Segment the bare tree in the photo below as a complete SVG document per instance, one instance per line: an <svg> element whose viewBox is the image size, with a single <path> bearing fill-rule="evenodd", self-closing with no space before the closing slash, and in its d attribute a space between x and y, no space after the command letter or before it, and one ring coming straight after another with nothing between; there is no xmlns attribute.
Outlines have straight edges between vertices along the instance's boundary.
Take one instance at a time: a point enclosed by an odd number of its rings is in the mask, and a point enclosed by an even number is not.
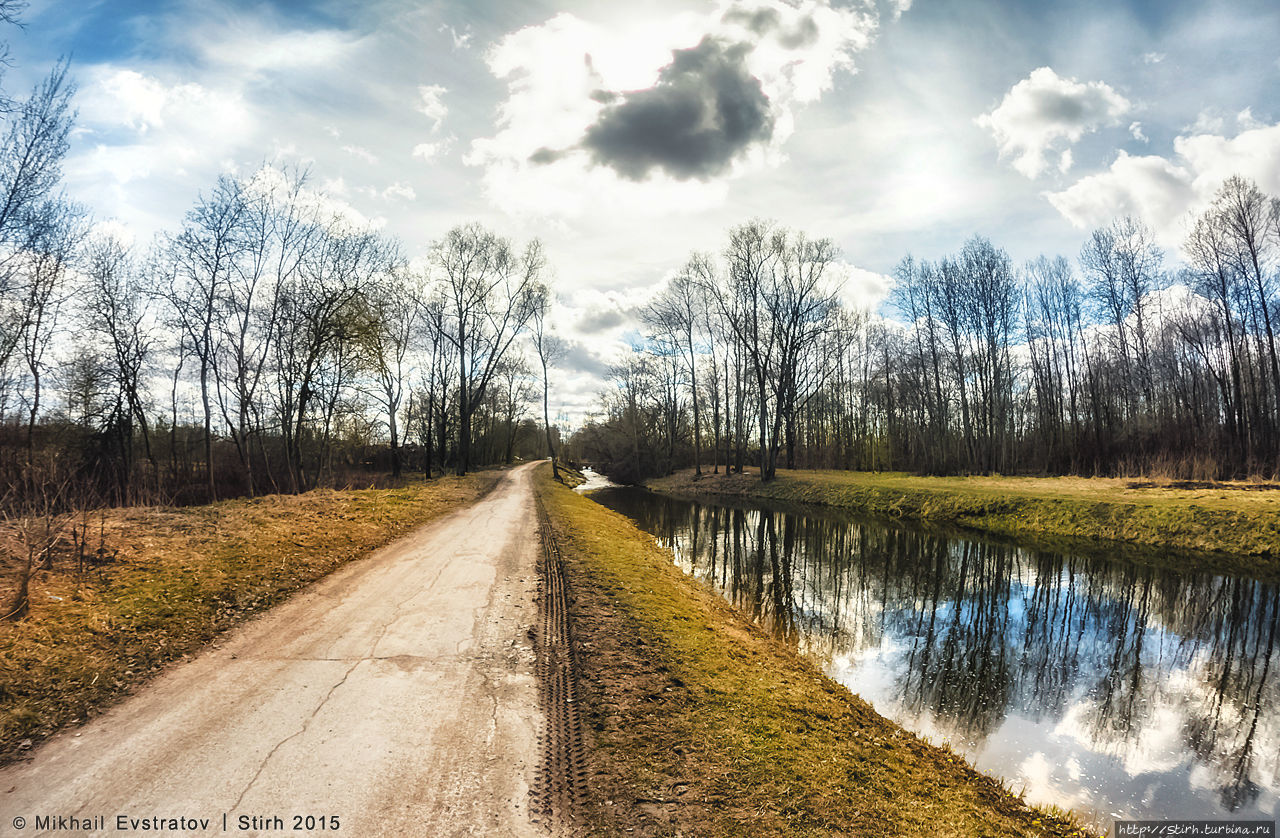
<svg viewBox="0 0 1280 838"><path fill-rule="evenodd" d="M59 326L64 304L71 295L67 284L67 272L82 234L82 210L60 201L47 201L40 208L39 215L30 220L30 234L24 253L22 312L20 323L20 347L26 373L31 385L28 400L27 445L27 462L31 465L34 455L34 433L41 406L43 376L48 362L47 354Z"/></svg>
<svg viewBox="0 0 1280 838"><path fill-rule="evenodd" d="M1237 307L1241 294L1239 275L1232 267L1231 248L1227 230L1210 211L1198 218L1190 231L1184 244L1191 266L1188 276L1190 284L1211 303L1221 338L1209 341L1227 353L1230 384L1222 389L1222 399L1234 445L1241 448L1244 456L1253 456L1248 435L1245 383L1246 349L1243 339L1244 328ZM1183 334L1202 354L1208 362L1210 349L1199 330L1184 322Z"/></svg>
<svg viewBox="0 0 1280 838"><path fill-rule="evenodd" d="M68 64L62 60L13 112L0 151L0 244L11 246L22 242L31 215L51 194L61 178L61 162L68 148L68 136L75 119L70 103L77 89L67 78Z"/></svg>
<svg viewBox="0 0 1280 838"><path fill-rule="evenodd" d="M8 379L9 364L28 332L33 312L30 305L43 290L29 286L32 251L47 234L63 203L51 197L61 177L61 163L68 147L67 138L75 118L70 104L76 88L67 78L67 63L61 61L24 101L10 108L7 98L3 99L8 123L0 149L0 379ZM11 2L0 5L0 20L12 23L25 4ZM0 408L7 403L9 394L6 380L0 380Z"/></svg>
<svg viewBox="0 0 1280 838"><path fill-rule="evenodd" d="M694 428L694 465L696 474L701 477L701 420L697 374L699 351L699 334L702 324L703 298L707 269L701 262L707 257L694 255L681 271L671 278L663 289L648 306L644 314L646 323L661 334L677 350L689 382Z"/></svg>
<svg viewBox="0 0 1280 838"><path fill-rule="evenodd" d="M1153 233L1136 218L1124 217L1093 233L1081 252L1080 263L1089 282L1091 295L1100 309L1107 315L1114 330L1123 371L1126 391L1140 396L1148 407L1153 401L1148 334L1147 295L1156 289L1163 255L1153 240ZM1130 413L1137 410L1131 399Z"/></svg>
<svg viewBox="0 0 1280 838"><path fill-rule="evenodd" d="M107 347L108 362L117 396L129 421L124 423L129 437L135 423L141 434L146 458L154 467L155 459L152 447L144 391L144 374L156 342L149 323L148 296L129 248L113 236L107 235L91 240L85 255L84 276L87 286L83 301L85 323L100 345ZM126 447L125 475L131 471L128 457L133 444L130 438Z"/></svg>
<svg viewBox="0 0 1280 838"><path fill-rule="evenodd" d="M401 477L402 463L398 417L404 396L405 381L410 373L410 352L419 333L419 321L423 312L423 292L420 278L410 273L404 264L393 264L375 283L365 295L367 326L363 334L364 363L373 377L369 393L387 416L393 476Z"/></svg>
<svg viewBox="0 0 1280 838"><path fill-rule="evenodd" d="M1055 468L1079 468L1077 454L1080 443L1081 412L1082 302L1083 292L1067 260L1060 256L1051 260L1042 256L1025 265L1024 276L1026 297L1024 319L1038 414L1037 426L1043 432L1050 458L1057 461Z"/></svg>
<svg viewBox="0 0 1280 838"><path fill-rule="evenodd" d="M1012 419L1012 374L1009 352L1010 337L1014 328L1018 298L1010 257L983 237L972 237L965 245L962 256L967 288L968 317L974 340L978 388L982 411L980 419L984 445L982 468L987 471L997 471L1003 467L1007 453L1006 445Z"/></svg>
<svg viewBox="0 0 1280 838"><path fill-rule="evenodd" d="M779 362L779 331L769 312L776 268L786 244L785 236L770 222L756 220L732 229L725 253L727 268L720 283L708 287L723 318L730 328L754 374L757 399L757 417L760 445L760 474L763 481L770 478L769 434L771 405L769 383L776 375Z"/></svg>
<svg viewBox="0 0 1280 838"><path fill-rule="evenodd" d="M470 466L471 421L512 342L525 329L536 307L539 281L546 264L539 241L530 241L521 256L516 256L509 241L474 224L454 228L432 247L433 264L438 269L446 301L443 334L458 352L458 449L456 472L463 476Z"/></svg>
<svg viewBox="0 0 1280 838"><path fill-rule="evenodd" d="M1224 182L1206 216L1223 229L1226 236L1232 268L1240 275L1242 286L1248 289L1246 297L1252 318L1260 327L1258 334L1261 352L1269 364L1272 422L1280 418L1280 363L1274 326L1275 312L1275 266L1280 254L1280 233L1272 217L1277 207L1253 183L1234 175Z"/></svg>
<svg viewBox="0 0 1280 838"><path fill-rule="evenodd" d="M501 419L504 426L502 460L506 464L513 462L518 425L535 393L532 372L523 353L514 347L500 365L495 377L496 388L491 388L494 398L494 420Z"/></svg>
<svg viewBox="0 0 1280 838"><path fill-rule="evenodd" d="M305 250L298 269L283 285L274 341L277 409L291 486L295 492L311 487L303 450L309 440L321 443L315 472L327 465L327 444L341 399L357 370L354 348L361 330L359 301L372 286L375 278L389 270L398 258L393 245L371 231L357 229L343 219L333 218L313 228L313 239ZM312 427L312 418L319 418L319 431ZM318 405L320 417L312 417Z"/></svg>
<svg viewBox="0 0 1280 838"><path fill-rule="evenodd" d="M252 442L255 437L265 467L261 391L273 350L284 289L296 276L316 230L314 213L304 205L308 174L305 170L265 166L237 187L242 209L234 234L238 240L228 275L217 296L215 313L217 349L213 356L218 405L245 474L247 489L251 494L257 490ZM268 467L267 478L275 484Z"/></svg>
<svg viewBox="0 0 1280 838"><path fill-rule="evenodd" d="M453 412L450 402L450 386L454 365L452 345L445 336L445 301L438 288L425 300L420 320L423 331L420 341L426 355L419 374L420 386L418 390L419 432L425 451L424 470L429 478L437 455L443 472L445 466L447 441L449 435L449 418Z"/></svg>
<svg viewBox="0 0 1280 838"><path fill-rule="evenodd" d="M221 176L210 195L201 197L187 216L182 231L169 241L170 259L166 299L187 347L197 361L202 414L206 488L211 501L217 497L213 456L213 391L216 384L211 379L216 373L221 308L236 271L236 264L244 244L242 232L245 210L242 186L233 177Z"/></svg>
<svg viewBox="0 0 1280 838"><path fill-rule="evenodd" d="M543 424L548 455L552 463L553 478L559 479L557 460L549 414L549 370L557 365L565 356L567 349L564 340L550 331L548 320L551 301L550 291L544 286L538 290L531 317L531 339L541 367L542 381Z"/></svg>
<svg viewBox="0 0 1280 838"><path fill-rule="evenodd" d="M833 366L814 354L823 338L835 328L839 306L827 272L837 257L837 250L829 239L810 240L804 233L789 233L781 264L779 292L771 297L774 309L772 316L778 322L781 336L780 377L776 384L779 409L775 419L769 479L773 478L779 442L778 431L780 424L785 423L789 467L794 467L797 411L803 409L824 383Z"/></svg>

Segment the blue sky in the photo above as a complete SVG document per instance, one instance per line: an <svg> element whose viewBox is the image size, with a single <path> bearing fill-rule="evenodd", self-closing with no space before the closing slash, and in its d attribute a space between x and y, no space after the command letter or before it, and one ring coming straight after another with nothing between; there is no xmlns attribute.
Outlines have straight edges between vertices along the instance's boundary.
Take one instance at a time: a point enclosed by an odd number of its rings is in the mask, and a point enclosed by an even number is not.
<svg viewBox="0 0 1280 838"><path fill-rule="evenodd" d="M575 369L562 372L563 408L579 416L602 385L599 375L635 324L633 311L695 249L718 250L730 225L760 215L836 240L843 252L847 301L876 307L895 263L907 252L929 259L953 251L972 233L985 234L1020 262L1041 253L1074 255L1090 229L1121 213L1138 213L1154 226L1174 261L1185 224L1226 175L1239 171L1280 195L1280 5L1270 2L963 2L959 0L725 0L647 4L460 2L74 2L32 0L23 30L8 33L14 60L4 84L12 93L32 84L60 55L71 55L81 116L65 168L67 191L102 219L114 219L143 244L170 227L221 172L251 173L265 161L304 163L337 203L402 238L412 256L454 224L477 219L518 240L541 236L557 270L561 328L574 342ZM718 123L681 124L681 113L726 102L747 119L735 132Z"/></svg>

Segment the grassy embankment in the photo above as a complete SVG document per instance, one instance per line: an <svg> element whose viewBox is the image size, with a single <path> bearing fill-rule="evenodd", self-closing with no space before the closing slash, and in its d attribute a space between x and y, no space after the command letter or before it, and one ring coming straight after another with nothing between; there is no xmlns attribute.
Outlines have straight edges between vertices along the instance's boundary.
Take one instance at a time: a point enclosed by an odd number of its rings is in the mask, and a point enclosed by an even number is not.
<svg viewBox="0 0 1280 838"><path fill-rule="evenodd" d="M648 482L656 490L684 495L728 495L824 505L874 515L939 522L1063 548L1098 547L1098 541L1152 549L1133 552L1134 559L1267 577L1280 576L1280 485L1269 483L1164 484L1122 479L1065 477L926 477L897 473L779 470L777 480L763 485L755 475L706 475L698 479L689 470Z"/></svg>
<svg viewBox="0 0 1280 838"><path fill-rule="evenodd" d="M410 483L401 488L338 491L318 490L297 496L281 495L234 500L192 508L133 508L105 511L92 528L95 543L101 533L107 553L119 551L112 563L78 574L65 555L55 557L53 570L38 570L31 583L31 614L18 623L0 623L0 762L12 759L23 751L23 740L41 738L64 726L84 720L149 678L166 664L193 653L217 635L352 560L361 558L416 526L477 499L495 483L497 472Z"/></svg>
<svg viewBox="0 0 1280 838"><path fill-rule="evenodd" d="M1028 807L994 780L973 770L960 756L929 744L887 720L791 650L739 617L721 598L678 571L669 555L623 517L554 483L545 467L536 478L560 545L569 586L593 773L587 810L596 834L735 836L1072 836L1085 834L1064 818Z"/></svg>

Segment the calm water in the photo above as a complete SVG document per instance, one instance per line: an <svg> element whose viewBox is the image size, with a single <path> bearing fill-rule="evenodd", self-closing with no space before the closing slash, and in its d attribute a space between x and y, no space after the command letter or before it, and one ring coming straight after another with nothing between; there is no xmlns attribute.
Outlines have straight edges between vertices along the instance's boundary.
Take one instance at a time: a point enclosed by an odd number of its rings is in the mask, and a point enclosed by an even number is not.
<svg viewBox="0 0 1280 838"><path fill-rule="evenodd" d="M1070 808L1103 829L1115 818L1275 818L1280 811L1280 587L1249 579L1173 572L1102 558L1048 553L843 516L814 508L800 512L689 502L634 488L607 488L590 497L626 515L674 551L681 568L712 585L749 617L824 664L827 672L898 723L964 753L979 769L1000 776L1034 802Z"/></svg>

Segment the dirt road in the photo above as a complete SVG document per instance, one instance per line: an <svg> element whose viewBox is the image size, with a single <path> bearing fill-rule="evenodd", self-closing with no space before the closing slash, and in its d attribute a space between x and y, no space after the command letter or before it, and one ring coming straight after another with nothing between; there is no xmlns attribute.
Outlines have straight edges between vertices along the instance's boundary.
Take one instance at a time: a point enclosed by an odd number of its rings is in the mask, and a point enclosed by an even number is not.
<svg viewBox="0 0 1280 838"><path fill-rule="evenodd" d="M195 660L172 670L103 717L48 741L29 761L0 770L0 834L45 835L36 818L46 816L55 835L58 815L105 819L99 834L139 834L144 818L167 834L223 833L246 835L331 834L342 836L518 836L546 834L530 821L528 791L538 764L538 738L542 728L529 627L536 622L535 575L538 535L529 466L508 473L489 496L342 570L236 632ZM195 828L166 829L169 818L195 819Z"/></svg>

